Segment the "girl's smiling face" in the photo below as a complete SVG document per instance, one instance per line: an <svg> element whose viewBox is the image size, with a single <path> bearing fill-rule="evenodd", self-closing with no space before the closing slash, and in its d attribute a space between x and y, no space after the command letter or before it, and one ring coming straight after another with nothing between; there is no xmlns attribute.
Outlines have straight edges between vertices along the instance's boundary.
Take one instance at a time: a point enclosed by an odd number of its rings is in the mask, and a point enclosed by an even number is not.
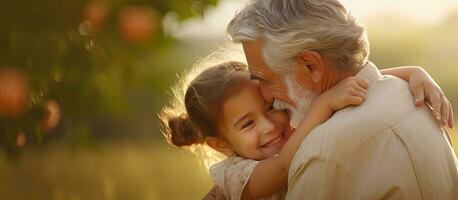
<svg viewBox="0 0 458 200"><path fill-rule="evenodd" d="M244 80L238 91L233 93L222 106L222 122L219 126L224 138L229 144L234 152L240 156L251 159L260 160L273 156L279 153L283 146L286 142L292 132L292 129L289 124L289 119L287 113L283 110L274 110L271 103L266 102L262 97L258 83L251 80Z"/></svg>

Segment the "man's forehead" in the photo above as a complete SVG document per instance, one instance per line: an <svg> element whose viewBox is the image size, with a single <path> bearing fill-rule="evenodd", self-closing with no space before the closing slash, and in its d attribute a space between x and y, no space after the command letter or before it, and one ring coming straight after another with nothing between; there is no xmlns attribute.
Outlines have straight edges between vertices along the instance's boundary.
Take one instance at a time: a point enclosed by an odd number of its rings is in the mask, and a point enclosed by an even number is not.
<svg viewBox="0 0 458 200"><path fill-rule="evenodd" d="M246 41L242 42L243 47L245 55L246 55L248 63L254 63L252 64L258 63L263 60L259 60L262 59L262 49L264 45L264 42L262 41L258 41L254 40L256 41Z"/></svg>
<svg viewBox="0 0 458 200"><path fill-rule="evenodd" d="M258 40L250 41L246 41L242 42L244 50L247 60L248 67L250 74L250 78L253 80L267 81L269 78L273 72L267 65L262 54L262 49L265 43L263 39L256 39Z"/></svg>
<svg viewBox="0 0 458 200"><path fill-rule="evenodd" d="M243 46L252 47L258 48L262 48L265 44L265 40L261 38L257 38L259 39L252 40L242 41Z"/></svg>

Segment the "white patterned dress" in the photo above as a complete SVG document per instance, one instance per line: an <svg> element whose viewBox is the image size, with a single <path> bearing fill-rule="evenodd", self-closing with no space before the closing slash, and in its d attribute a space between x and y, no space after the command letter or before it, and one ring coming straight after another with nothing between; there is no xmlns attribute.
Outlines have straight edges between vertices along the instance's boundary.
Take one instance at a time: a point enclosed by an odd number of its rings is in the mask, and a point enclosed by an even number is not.
<svg viewBox="0 0 458 200"><path fill-rule="evenodd" d="M228 200L240 200L243 190L249 179L255 167L260 161L242 158L243 157L233 156L235 157L230 157L222 161L211 166L210 173L214 183L218 186ZM285 188L268 197L260 198L263 200L281 200L285 199L286 193L286 186Z"/></svg>

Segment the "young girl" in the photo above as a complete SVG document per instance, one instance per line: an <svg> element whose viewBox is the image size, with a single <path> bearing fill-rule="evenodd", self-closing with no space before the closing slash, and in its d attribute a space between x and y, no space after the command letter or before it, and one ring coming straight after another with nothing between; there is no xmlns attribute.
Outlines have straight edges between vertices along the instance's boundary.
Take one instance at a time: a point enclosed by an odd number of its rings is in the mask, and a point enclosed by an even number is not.
<svg viewBox="0 0 458 200"><path fill-rule="evenodd" d="M284 199L286 192L287 175L290 163L303 138L315 127L327 120L333 112L344 107L358 105L362 103L366 97L367 83L352 77L348 78L319 96L314 102L299 126L295 131L290 127L288 115L285 111L273 109L271 103L265 102L262 97L256 81L250 80L246 65L238 62L227 62L207 69L199 74L187 87L184 97L184 104L186 111L177 115L174 111L179 110L179 105L164 108L162 117L166 125L165 135L170 142L177 146L190 146L200 144L205 144L228 157L224 160L212 166L210 170L212 178L216 185L218 190L222 192L226 199Z"/></svg>

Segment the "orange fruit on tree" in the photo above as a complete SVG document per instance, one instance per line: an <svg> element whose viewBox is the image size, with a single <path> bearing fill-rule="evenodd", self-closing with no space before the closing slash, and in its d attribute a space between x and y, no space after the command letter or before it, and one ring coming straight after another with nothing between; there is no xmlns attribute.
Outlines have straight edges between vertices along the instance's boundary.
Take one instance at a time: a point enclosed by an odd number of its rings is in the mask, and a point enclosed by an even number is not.
<svg viewBox="0 0 458 200"><path fill-rule="evenodd" d="M158 28L159 24L159 20L157 16L157 12L153 8L146 6L125 6L121 11L119 15L119 27L122 38L128 42L136 44L145 42L152 38L154 34Z"/></svg>
<svg viewBox="0 0 458 200"><path fill-rule="evenodd" d="M23 72L17 69L11 68L0 70L0 114L8 116L13 118L20 117L25 111L30 98L29 88L29 84Z"/></svg>

